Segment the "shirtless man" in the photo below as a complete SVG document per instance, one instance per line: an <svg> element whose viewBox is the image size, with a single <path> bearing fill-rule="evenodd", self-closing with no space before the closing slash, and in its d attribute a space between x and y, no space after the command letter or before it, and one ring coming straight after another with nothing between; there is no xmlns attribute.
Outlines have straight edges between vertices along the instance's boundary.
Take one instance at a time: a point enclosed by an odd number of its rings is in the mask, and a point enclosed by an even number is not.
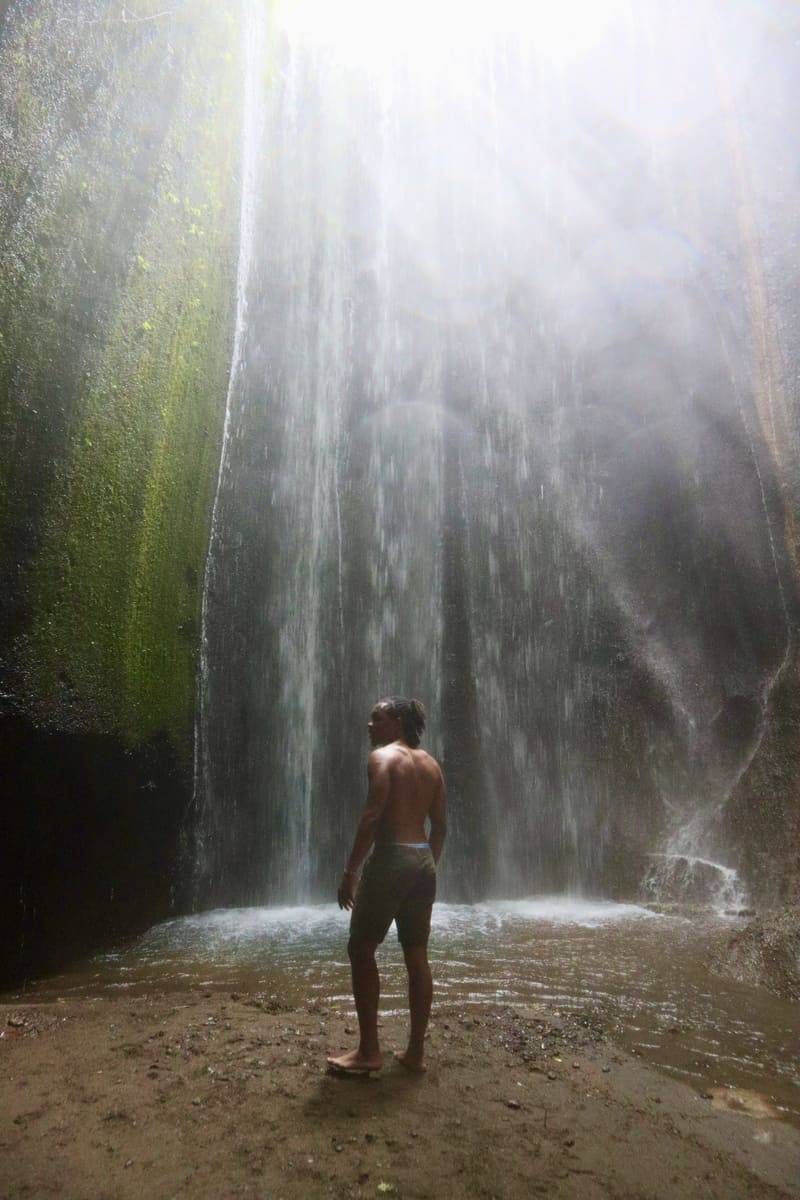
<svg viewBox="0 0 800 1200"><path fill-rule="evenodd" d="M436 887L436 869L446 834L444 778L437 762L418 746L425 723L425 712L419 701L395 697L376 703L367 726L372 748L368 761L368 797L355 834L352 851L337 891L340 909L352 910L348 948L360 1035L358 1049L327 1060L330 1069L344 1073L363 1073L380 1069L383 1060L378 1041L377 1020L380 987L375 952L395 919L409 979L410 1036L406 1051L396 1057L408 1070L423 1072L424 1041L432 1000L432 979L426 951ZM374 848L359 883L359 870L374 842ZM425 821L430 820L430 834L426 836Z"/></svg>

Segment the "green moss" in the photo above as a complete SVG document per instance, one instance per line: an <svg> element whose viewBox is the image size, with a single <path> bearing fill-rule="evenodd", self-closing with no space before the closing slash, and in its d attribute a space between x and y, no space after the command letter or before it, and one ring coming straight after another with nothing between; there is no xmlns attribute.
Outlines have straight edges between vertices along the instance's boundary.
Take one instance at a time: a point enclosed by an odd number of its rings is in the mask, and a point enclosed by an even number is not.
<svg viewBox="0 0 800 1200"><path fill-rule="evenodd" d="M165 729L175 744L187 751L191 735L203 570L224 413L235 292L236 184L240 82L239 48L231 13L221 6L197 6L197 21L186 28L193 41L181 92L157 162L151 169L153 191L147 216L133 245L101 352L69 423L68 448L43 521L41 544L31 584L33 615L29 639L30 680L46 712L62 714L67 700L78 720L115 728L131 745ZM76 205L75 191L93 193L74 172L63 191L58 225Z"/></svg>

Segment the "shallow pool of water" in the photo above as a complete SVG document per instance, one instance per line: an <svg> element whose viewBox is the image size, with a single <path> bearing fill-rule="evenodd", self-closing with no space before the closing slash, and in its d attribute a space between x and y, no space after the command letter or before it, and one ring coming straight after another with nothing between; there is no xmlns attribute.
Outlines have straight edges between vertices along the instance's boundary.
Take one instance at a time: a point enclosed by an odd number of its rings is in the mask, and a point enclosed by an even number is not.
<svg viewBox="0 0 800 1200"><path fill-rule="evenodd" d="M430 952L438 1001L478 1007L488 1004L547 1005L563 1012L591 1005L605 1013L609 1029L627 1048L701 1089L729 1085L760 1091L793 1120L800 1120L800 1050L796 1007L765 992L710 975L706 963L737 925L733 918L662 915L638 906L557 898L489 902L472 906L440 904L435 907ZM23 996L27 1000L46 1000L61 996L155 992L198 987L264 993L285 1004L351 1004L346 954L347 918L334 904L301 907L224 909L163 922L124 948L81 962L65 973L32 985ZM380 951L383 1010L399 1009L405 1004L405 974L393 931Z"/></svg>

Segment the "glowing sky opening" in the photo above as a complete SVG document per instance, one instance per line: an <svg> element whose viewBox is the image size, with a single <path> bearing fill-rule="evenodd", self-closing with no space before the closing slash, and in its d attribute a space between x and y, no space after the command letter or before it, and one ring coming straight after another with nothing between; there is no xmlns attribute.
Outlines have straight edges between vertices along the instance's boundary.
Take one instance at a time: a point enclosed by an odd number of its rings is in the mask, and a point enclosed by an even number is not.
<svg viewBox="0 0 800 1200"><path fill-rule="evenodd" d="M380 0L281 0L278 6L278 21L292 39L314 45L344 67L376 73L398 65L417 70L441 70L448 59L469 56L495 40L508 39L533 47L538 53L560 61L577 58L602 38L612 24L629 9L627 0L491 0L405 0L401 5Z"/></svg>

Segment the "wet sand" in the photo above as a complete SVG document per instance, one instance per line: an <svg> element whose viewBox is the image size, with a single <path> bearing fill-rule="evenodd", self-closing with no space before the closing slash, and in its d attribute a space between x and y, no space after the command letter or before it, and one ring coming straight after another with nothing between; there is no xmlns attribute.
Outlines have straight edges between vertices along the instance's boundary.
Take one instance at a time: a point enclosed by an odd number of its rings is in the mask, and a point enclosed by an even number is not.
<svg viewBox="0 0 800 1200"><path fill-rule="evenodd" d="M338 1078L326 1073L325 1055L352 1047L356 1028L351 1008L313 1004L281 1012L263 995L192 992L0 1005L0 1195L8 1199L57 1196L64 1200L258 1197L291 1200L325 1197L473 1197L515 1200L533 1196L646 1200L800 1197L800 1131L744 1093L703 1094L630 1056L612 1040L604 1014L590 1008L566 1016L542 1009L436 1007L428 1041L429 1071L416 1078L392 1060L390 1050L404 1047L405 1019L391 1015L381 1023L386 1059L383 1071L369 1078Z"/></svg>

